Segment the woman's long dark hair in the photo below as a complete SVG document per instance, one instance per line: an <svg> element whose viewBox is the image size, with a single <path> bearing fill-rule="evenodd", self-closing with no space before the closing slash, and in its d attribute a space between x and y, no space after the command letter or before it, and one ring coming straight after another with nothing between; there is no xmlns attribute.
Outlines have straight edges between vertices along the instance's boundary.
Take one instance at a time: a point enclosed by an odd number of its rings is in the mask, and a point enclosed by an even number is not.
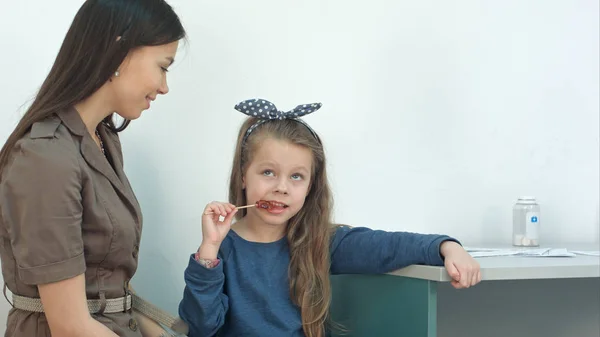
<svg viewBox="0 0 600 337"><path fill-rule="evenodd" d="M130 51L138 47L163 45L180 40L187 35L177 15L169 4L162 0L86 0L76 15L67 33L53 65L32 103L13 131L0 151L0 176L8 160L9 154L17 141L36 123L89 97L108 81L121 64ZM129 123L127 119L120 125L116 127L111 114L102 121L116 133L125 129Z"/></svg>

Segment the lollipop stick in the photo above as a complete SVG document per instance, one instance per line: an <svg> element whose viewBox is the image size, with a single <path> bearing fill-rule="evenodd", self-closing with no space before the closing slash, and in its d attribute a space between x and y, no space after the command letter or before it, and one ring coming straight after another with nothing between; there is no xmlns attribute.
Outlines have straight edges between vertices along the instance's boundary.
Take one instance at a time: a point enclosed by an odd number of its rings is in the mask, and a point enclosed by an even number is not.
<svg viewBox="0 0 600 337"><path fill-rule="evenodd" d="M257 205L255 204L251 204L253 205L248 205L244 206L236 207L236 209L241 209L245 208L254 207Z"/></svg>
<svg viewBox="0 0 600 337"><path fill-rule="evenodd" d="M257 204L253 204L249 205L236 207L236 210L242 209L244 208L255 207L256 205ZM214 212L212 211L210 211L203 214L209 215L207 214L213 214Z"/></svg>

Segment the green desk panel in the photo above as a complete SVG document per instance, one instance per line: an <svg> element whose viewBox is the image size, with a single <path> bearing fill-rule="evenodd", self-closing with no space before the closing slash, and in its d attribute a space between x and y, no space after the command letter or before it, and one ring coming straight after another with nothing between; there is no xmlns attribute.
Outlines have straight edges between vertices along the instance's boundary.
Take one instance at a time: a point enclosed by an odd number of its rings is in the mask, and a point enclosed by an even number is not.
<svg viewBox="0 0 600 337"><path fill-rule="evenodd" d="M343 325L348 330L345 334L333 331L333 336L359 337L436 337L437 286L436 282L426 280L387 275L336 275L331 277L332 289L332 296L331 316L334 321Z"/></svg>

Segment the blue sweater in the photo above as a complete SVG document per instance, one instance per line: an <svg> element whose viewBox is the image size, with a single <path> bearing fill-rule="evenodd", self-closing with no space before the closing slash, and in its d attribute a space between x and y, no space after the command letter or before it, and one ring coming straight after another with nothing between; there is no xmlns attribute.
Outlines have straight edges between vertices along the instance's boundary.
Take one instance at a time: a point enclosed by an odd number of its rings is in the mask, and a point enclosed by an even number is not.
<svg viewBox="0 0 600 337"><path fill-rule="evenodd" d="M218 256L222 261L216 268L208 269L196 262L192 254L184 275L186 284L182 300L179 306L179 315L189 326L189 337L271 336L284 337L304 337L299 308L292 303L289 294L288 267L290 260L288 243L285 237L275 242L269 243L248 242L231 230L222 243ZM447 240L457 241L447 236L373 230L364 227L352 228L344 226L337 229L332 239L331 250L331 274L372 274L389 272L412 264L443 265L443 260L440 254L440 244Z"/></svg>

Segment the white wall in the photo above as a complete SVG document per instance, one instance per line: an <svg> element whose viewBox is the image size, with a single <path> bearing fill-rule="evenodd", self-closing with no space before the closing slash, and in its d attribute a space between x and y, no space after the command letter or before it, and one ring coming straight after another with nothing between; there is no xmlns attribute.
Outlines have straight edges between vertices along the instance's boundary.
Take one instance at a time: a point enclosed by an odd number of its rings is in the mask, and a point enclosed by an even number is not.
<svg viewBox="0 0 600 337"><path fill-rule="evenodd" d="M226 200L227 181L236 133L243 116L232 108L243 99L261 97L272 101L281 109L290 109L299 103L323 102L323 109L305 119L321 134L326 145L336 203L335 216L338 222L389 230L448 233L468 243L510 242L512 204L520 194L536 195L542 207L542 244L561 242L599 243L599 10L597 1L384 1L305 0L292 3L273 0L243 1L172 0L190 35L169 75L171 94L161 98L123 134L126 170L144 209L145 223L140 267L134 283L140 293L175 314L183 286L183 273L188 257L201 241L200 217L203 206L211 200ZM0 83L0 142L4 141L50 67L69 24L82 1L32 1L3 3L0 21L2 79ZM7 306L0 300L0 322Z"/></svg>

